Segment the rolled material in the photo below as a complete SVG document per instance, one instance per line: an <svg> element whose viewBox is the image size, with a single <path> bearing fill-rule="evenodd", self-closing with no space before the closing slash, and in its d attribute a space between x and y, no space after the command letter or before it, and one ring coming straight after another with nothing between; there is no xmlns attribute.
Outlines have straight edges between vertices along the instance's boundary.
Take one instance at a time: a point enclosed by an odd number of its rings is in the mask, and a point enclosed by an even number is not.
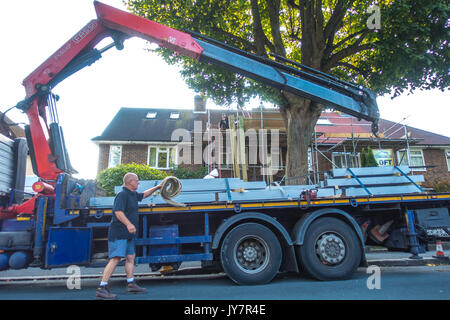
<svg viewBox="0 0 450 320"><path fill-rule="evenodd" d="M181 181L177 178L173 176L169 176L164 179L161 183L161 189L160 193L162 198L168 203L174 206L181 207L186 207L186 204L177 202L172 200L171 198L173 198L179 195L181 191L182 187Z"/></svg>

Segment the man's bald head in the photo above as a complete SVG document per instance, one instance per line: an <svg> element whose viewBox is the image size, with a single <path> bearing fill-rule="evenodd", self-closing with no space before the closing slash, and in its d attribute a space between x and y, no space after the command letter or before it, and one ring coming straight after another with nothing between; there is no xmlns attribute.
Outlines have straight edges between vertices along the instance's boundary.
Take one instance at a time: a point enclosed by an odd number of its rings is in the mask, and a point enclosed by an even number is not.
<svg viewBox="0 0 450 320"><path fill-rule="evenodd" d="M139 181L138 177L135 173L129 172L130 173L126 173L123 178L123 182L124 186L130 188L128 189L136 190L138 185L138 181Z"/></svg>

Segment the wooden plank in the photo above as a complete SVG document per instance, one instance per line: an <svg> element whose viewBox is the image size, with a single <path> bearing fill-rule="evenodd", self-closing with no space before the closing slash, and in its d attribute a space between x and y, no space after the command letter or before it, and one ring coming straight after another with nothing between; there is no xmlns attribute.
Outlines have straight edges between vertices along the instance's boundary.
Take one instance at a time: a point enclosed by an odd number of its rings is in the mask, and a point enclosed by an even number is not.
<svg viewBox="0 0 450 320"><path fill-rule="evenodd" d="M239 126L238 130L239 134L239 151L241 162L240 161L242 172L242 178L244 182L248 181L247 174L246 156L245 147L245 139L242 116L239 116L238 121L239 119Z"/></svg>
<svg viewBox="0 0 450 320"><path fill-rule="evenodd" d="M230 115L229 119L230 133L230 143L232 155L234 172L234 176L237 178L240 178L240 174L238 156L236 148L236 136L235 123L234 116Z"/></svg>

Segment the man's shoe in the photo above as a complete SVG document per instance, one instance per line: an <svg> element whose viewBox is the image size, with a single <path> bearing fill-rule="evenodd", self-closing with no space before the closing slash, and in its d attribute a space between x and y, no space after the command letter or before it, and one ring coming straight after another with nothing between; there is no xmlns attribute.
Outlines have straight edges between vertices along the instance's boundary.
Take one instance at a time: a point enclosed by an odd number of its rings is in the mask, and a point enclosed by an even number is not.
<svg viewBox="0 0 450 320"><path fill-rule="evenodd" d="M100 286L96 291L96 297L97 299L112 300L117 299L117 295L111 293L108 286Z"/></svg>
<svg viewBox="0 0 450 320"><path fill-rule="evenodd" d="M126 294L129 294L144 293L148 291L146 289L139 286L134 282L130 282L132 283L128 283L126 287Z"/></svg>

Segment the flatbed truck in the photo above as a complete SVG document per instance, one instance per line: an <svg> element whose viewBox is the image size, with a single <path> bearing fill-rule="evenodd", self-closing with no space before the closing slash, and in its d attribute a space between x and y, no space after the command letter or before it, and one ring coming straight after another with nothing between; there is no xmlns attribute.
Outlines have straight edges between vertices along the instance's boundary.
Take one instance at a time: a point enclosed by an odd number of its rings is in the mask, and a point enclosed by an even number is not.
<svg viewBox="0 0 450 320"><path fill-rule="evenodd" d="M245 182L235 179L207 179L195 182L183 181L183 208L163 203L156 195L139 206L140 224L136 235L137 263L149 264L153 271L167 265L175 269L184 261L201 261L203 267L224 271L235 283L246 285L268 283L280 272L306 272L318 280L334 280L350 278L358 267L366 265L365 244L375 243L390 249L411 252L414 259L437 239L448 238L450 193L425 192L409 172L409 168L395 166L388 168L346 168L344 173L334 170L326 181L317 186L287 186ZM0 270L25 268L32 266L47 269L73 265L104 266L107 260L107 230L113 213L111 198L95 196L95 186L89 183L83 184L72 176L73 171L66 149L62 130L57 121L53 88L65 78L98 60L103 52L113 47L121 49L126 38L138 36L197 60L214 63L275 87L313 100L354 116L372 121L375 133L379 116L374 94L368 90L303 66L302 70L244 52L201 35L181 32L94 1L98 18L89 23L23 81L27 97L16 106L28 115L29 123L25 130L34 172L40 179L33 187L37 194L23 202L11 201L12 192L3 196L0 211ZM112 37L113 43L102 49L95 49L95 45L106 37ZM385 177L396 180L392 186L386 187L383 183ZM147 181L151 186L159 181ZM348 180L357 185L347 185ZM333 180L340 178L340 184Z"/></svg>

